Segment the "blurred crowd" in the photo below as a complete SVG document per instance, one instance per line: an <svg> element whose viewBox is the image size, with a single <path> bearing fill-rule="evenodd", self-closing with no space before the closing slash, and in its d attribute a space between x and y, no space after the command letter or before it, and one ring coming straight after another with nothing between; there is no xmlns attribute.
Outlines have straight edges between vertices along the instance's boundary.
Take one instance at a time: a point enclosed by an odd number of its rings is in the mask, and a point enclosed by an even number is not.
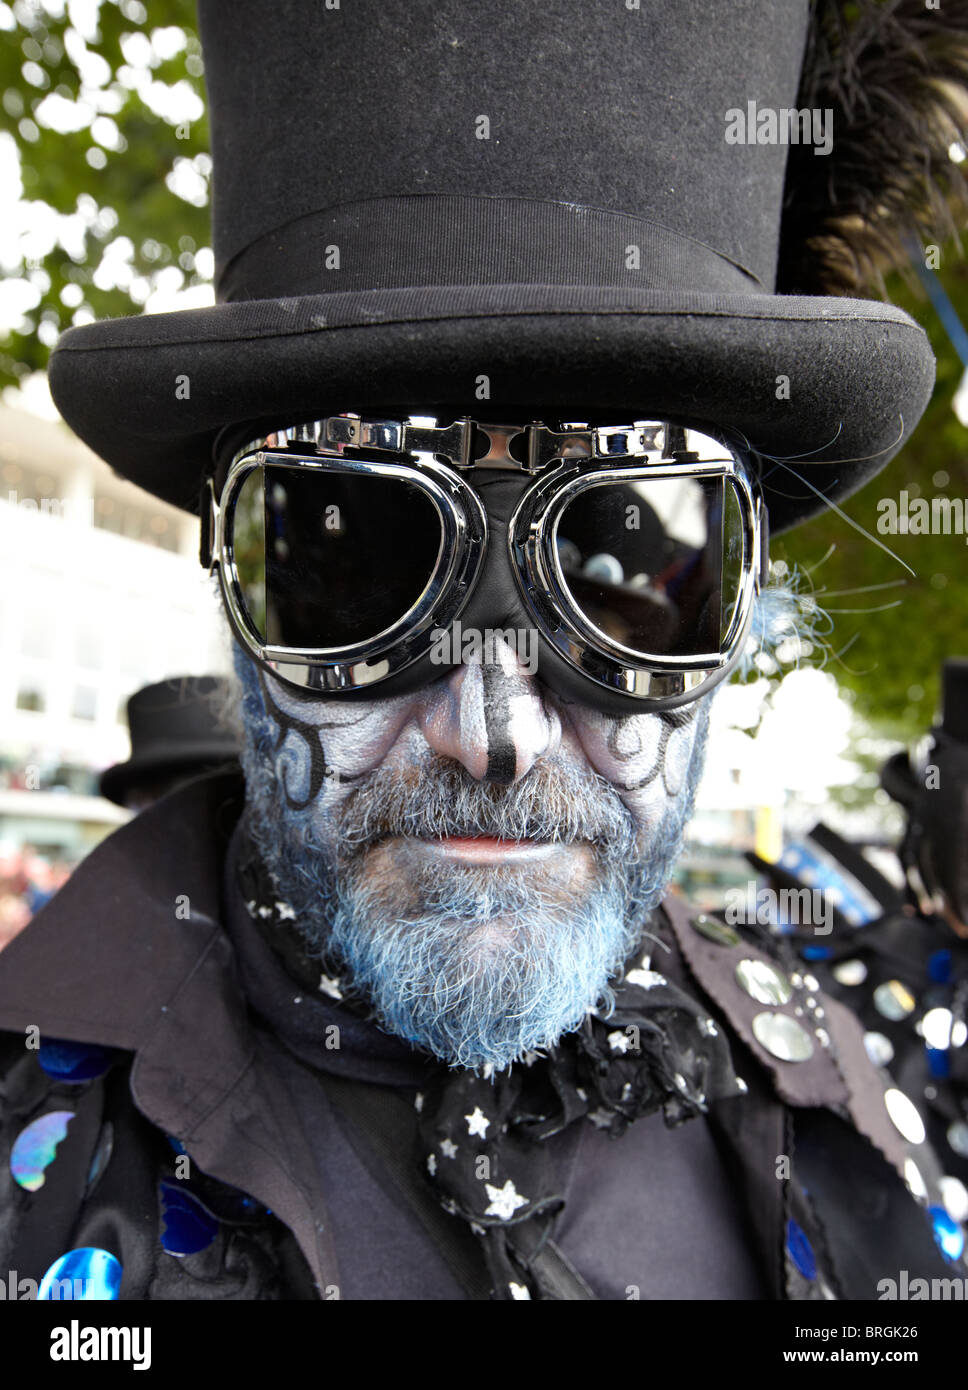
<svg viewBox="0 0 968 1390"><path fill-rule="evenodd" d="M131 758L100 773L71 764L37 760L20 765L0 758L0 789L99 795L131 811L138 812L191 777L235 760L236 738L222 724L228 686L222 678L181 676L144 687L129 699L126 713L131 739ZM64 885L77 862L25 843L20 847L0 841L0 951Z"/></svg>
<svg viewBox="0 0 968 1390"><path fill-rule="evenodd" d="M12 939L66 882L74 866L60 858L46 857L33 846L25 845L21 848L0 846L0 950Z"/></svg>

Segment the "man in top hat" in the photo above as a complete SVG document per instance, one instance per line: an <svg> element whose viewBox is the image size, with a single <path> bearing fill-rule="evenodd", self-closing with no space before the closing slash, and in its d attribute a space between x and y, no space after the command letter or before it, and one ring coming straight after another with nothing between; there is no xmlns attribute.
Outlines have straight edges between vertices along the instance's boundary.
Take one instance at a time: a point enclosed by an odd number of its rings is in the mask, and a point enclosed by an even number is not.
<svg viewBox="0 0 968 1390"><path fill-rule="evenodd" d="M898 853L904 873L904 888L898 889L853 847L821 823L806 839L789 846L776 864L749 853L747 857L778 893L778 901L801 905L783 930L783 946L800 958L795 966L813 986L851 1009L864 1028L864 1045L873 1063L886 1069L905 1095L916 1099L917 1110L908 1114L917 1134L925 1133L942 1171L938 1184L943 1206L934 1213L940 1235L958 1243L958 1224L968 1219L968 927L968 721L968 661L952 657L943 665L941 718L914 758L905 751L894 754L882 768L881 785L904 809L908 823ZM811 925L819 899L823 904L824 931L819 936Z"/></svg>
<svg viewBox="0 0 968 1390"><path fill-rule="evenodd" d="M873 1060L886 1067L905 1092L918 1102L930 1142L943 1169L941 1188L947 1209L964 1221L968 1212L968 880L968 661L952 657L942 667L942 716L916 759L904 751L893 755L882 770L882 785L906 810L907 826L899 853L908 889L902 901L862 927L840 924L824 957L814 966L826 991L852 1009L865 1028L865 1043Z"/></svg>
<svg viewBox="0 0 968 1390"><path fill-rule="evenodd" d="M932 388L932 358L922 330L893 306L815 293L842 246L812 268L802 239L827 232L831 181L846 215L862 200L873 237L900 214L899 181L873 189L846 150L790 147L797 101L826 110L846 72L861 82L866 47L799 3L587 5L565 0L536 7L244 2L201 6L215 167L216 308L91 325L65 334L51 365L52 391L70 424L122 474L202 517L202 561L217 573L235 644L246 776L198 780L115 834L3 958L0 981L12 1157L5 1255L42 1283L82 1272L106 1298L566 1299L871 1297L884 1269L947 1274L927 1216L910 1194L911 1142L847 1012L794 986L761 949L663 897L702 764L711 692L740 657L767 565L767 530L786 527L861 486L908 438ZM932 12L909 33L874 28L899 65L870 119L917 126L929 104L923 61L963 76L965 29Z"/></svg>

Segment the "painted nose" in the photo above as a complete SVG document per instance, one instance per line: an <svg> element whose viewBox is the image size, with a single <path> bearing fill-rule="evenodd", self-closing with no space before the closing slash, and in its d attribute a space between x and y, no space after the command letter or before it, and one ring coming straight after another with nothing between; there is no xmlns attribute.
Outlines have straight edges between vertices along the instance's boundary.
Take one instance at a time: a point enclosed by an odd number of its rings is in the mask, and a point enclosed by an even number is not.
<svg viewBox="0 0 968 1390"><path fill-rule="evenodd" d="M561 740L561 723L556 710L550 709L526 659L503 636L488 643L486 633L482 651L473 653L445 679L438 683L423 705L418 723L433 752L459 761L475 780L509 785L525 776L539 758L555 751Z"/></svg>

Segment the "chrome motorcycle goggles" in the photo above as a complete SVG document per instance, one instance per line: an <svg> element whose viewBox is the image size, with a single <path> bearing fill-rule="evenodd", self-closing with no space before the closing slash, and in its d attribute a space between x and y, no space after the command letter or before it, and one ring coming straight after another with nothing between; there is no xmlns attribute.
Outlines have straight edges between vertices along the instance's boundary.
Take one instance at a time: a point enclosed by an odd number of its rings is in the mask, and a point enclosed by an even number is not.
<svg viewBox="0 0 968 1390"><path fill-rule="evenodd" d="M667 708L690 701L723 678L739 654L767 559L765 514L753 472L740 455L710 435L663 421L639 421L624 427L490 425L465 417L445 427L421 416L389 421L343 414L267 435L236 452L220 488L210 480L203 503L202 561L218 575L226 608L240 642L258 662L297 689L366 698L427 682L467 657L469 632L484 652L490 632L513 640L512 609L539 637L538 675L589 704L608 691L627 709ZM519 488L509 522L496 523L487 511L496 483Z"/></svg>

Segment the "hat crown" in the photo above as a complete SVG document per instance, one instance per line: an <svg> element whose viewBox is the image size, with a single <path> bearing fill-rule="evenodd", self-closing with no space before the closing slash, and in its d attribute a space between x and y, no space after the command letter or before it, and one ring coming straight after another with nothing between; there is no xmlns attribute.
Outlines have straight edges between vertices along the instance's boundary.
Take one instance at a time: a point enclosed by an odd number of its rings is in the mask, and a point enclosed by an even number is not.
<svg viewBox="0 0 968 1390"><path fill-rule="evenodd" d="M133 756L138 757L176 747L182 752L185 745L197 744L201 753L212 743L231 744L232 736L221 726L216 710L215 697L224 695L227 683L221 678L212 676L186 677L168 679L143 688L133 694L127 702L127 713Z"/></svg>
<svg viewBox="0 0 968 1390"><path fill-rule="evenodd" d="M808 0L659 0L591 5L585 0L543 0L543 4L397 0L239 0L231 6L200 0L214 160L214 238L220 299L245 299L416 284L587 283L768 293L774 285L787 145L728 141L731 110L747 121L751 93L757 110L795 109L808 21Z"/></svg>

